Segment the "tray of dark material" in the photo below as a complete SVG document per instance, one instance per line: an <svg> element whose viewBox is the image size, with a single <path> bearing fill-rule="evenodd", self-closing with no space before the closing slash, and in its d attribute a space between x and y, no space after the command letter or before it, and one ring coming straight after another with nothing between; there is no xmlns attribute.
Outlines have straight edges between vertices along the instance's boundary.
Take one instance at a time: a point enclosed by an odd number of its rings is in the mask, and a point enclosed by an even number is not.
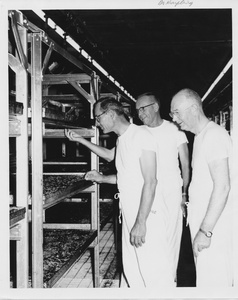
<svg viewBox="0 0 238 300"><path fill-rule="evenodd" d="M68 269L75 261L76 259L80 257L95 238L97 233L96 231L88 231L72 229L68 230L56 229L44 229L43 256L44 286L47 287L52 287L58 280Z"/></svg>
<svg viewBox="0 0 238 300"><path fill-rule="evenodd" d="M83 190L92 185L92 183L93 182L84 180L82 175L44 175L43 178L43 186L44 204L44 208L50 207L51 206L59 202L65 198L70 197L78 193Z"/></svg>
<svg viewBox="0 0 238 300"><path fill-rule="evenodd" d="M26 209L25 207L10 207L9 214L10 212L10 226L12 226L21 220L24 219L25 215Z"/></svg>
<svg viewBox="0 0 238 300"><path fill-rule="evenodd" d="M44 243L43 247L44 251L44 282L46 287L52 287L75 261L87 248L96 236L96 231L89 231L73 229L44 229ZM53 207L46 211L46 219L47 223L55 222L64 223L89 223L90 219L90 202L87 201L79 203L63 202L58 205ZM112 216L113 212L113 201L109 202L100 202L100 227L102 229Z"/></svg>

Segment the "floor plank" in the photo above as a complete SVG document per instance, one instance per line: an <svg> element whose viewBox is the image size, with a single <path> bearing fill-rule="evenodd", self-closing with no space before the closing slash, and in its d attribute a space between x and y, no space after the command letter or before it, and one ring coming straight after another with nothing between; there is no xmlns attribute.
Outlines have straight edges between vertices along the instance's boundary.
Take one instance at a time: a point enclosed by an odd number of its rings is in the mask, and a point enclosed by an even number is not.
<svg viewBox="0 0 238 300"><path fill-rule="evenodd" d="M100 274L100 288L119 288L119 274L117 271L117 263L118 261L115 249L114 238L113 225L111 221L106 224L100 234L99 238L100 258L99 270ZM93 278L91 260L90 250L87 250L84 254L67 272L52 288L93 288Z"/></svg>

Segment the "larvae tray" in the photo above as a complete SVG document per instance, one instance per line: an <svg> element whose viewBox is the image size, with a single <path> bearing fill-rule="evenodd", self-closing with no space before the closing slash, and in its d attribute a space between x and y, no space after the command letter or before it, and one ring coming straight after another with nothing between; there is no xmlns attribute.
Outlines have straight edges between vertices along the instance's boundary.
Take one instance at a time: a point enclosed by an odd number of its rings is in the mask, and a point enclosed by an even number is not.
<svg viewBox="0 0 238 300"><path fill-rule="evenodd" d="M45 107L43 111L44 118L47 120L47 119L52 120L71 122L75 122L79 119L78 118L75 114L70 114L62 112L62 111L61 107L54 106L57 108L55 108Z"/></svg>
<svg viewBox="0 0 238 300"><path fill-rule="evenodd" d="M44 276L44 287L52 287L68 269L84 252L94 239L96 236L96 231L91 231L72 229L44 229L43 232L44 236L43 243L43 250L44 260L43 264ZM46 211L46 219L48 223L52 222L67 223L88 223L90 219L90 202L72 203L63 202L58 205L53 207ZM100 202L99 210L100 212L100 228L102 229L109 220L111 219L114 212L114 207L113 202Z"/></svg>
<svg viewBox="0 0 238 300"><path fill-rule="evenodd" d="M73 196L83 190L92 185L92 183L93 182L84 180L82 175L44 175L43 178L43 192L44 208L47 208L63 200L64 198Z"/></svg>
<svg viewBox="0 0 238 300"><path fill-rule="evenodd" d="M25 207L10 207L9 213L10 215L10 226L12 226L21 220L24 219L26 210Z"/></svg>
<svg viewBox="0 0 238 300"><path fill-rule="evenodd" d="M87 231L72 229L67 230L57 229L44 229L43 254L43 261L44 287L52 287L59 279L68 269L84 252L94 239L97 233L96 231Z"/></svg>

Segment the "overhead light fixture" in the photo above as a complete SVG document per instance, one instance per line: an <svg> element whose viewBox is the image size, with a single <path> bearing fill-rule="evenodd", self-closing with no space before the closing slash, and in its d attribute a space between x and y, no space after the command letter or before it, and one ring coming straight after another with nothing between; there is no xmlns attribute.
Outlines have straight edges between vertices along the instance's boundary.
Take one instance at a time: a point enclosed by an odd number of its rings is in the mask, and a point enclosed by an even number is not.
<svg viewBox="0 0 238 300"><path fill-rule="evenodd" d="M135 99L126 91L124 87L123 87L99 64L93 59L92 58L82 47L64 32L61 27L58 26L51 18L47 18L47 24L53 29L63 38L76 50L91 63L102 73L114 84L118 87L119 87L121 91L125 94L132 100L135 102ZM45 13L41 10L32 10L45 22L46 22L46 18Z"/></svg>
<svg viewBox="0 0 238 300"><path fill-rule="evenodd" d="M202 101L206 100L205 99L211 91L220 80L222 78L232 65L233 61L232 63L232 57L229 62L226 65L222 71L219 75L215 80L208 90L204 95L202 98Z"/></svg>
<svg viewBox="0 0 238 300"><path fill-rule="evenodd" d="M107 71L103 68L93 59L92 62L95 67L101 71L104 75L108 77L108 75L109 75Z"/></svg>
<svg viewBox="0 0 238 300"><path fill-rule="evenodd" d="M71 43L72 47L76 49L78 46L80 51L81 48L79 46L71 37L67 36L66 35L66 40L70 45Z"/></svg>

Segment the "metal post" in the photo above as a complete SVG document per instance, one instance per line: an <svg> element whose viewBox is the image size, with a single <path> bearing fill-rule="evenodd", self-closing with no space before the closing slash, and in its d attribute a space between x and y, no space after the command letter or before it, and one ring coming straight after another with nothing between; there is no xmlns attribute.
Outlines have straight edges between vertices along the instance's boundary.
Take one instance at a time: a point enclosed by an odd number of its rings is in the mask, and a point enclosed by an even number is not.
<svg viewBox="0 0 238 300"><path fill-rule="evenodd" d="M43 163L43 149L42 116L42 75L41 70L42 62L42 49L41 34L37 33L32 33L32 52L31 63L32 67L31 74L31 92L32 128L32 284L34 288L39 288L43 287Z"/></svg>
<svg viewBox="0 0 238 300"><path fill-rule="evenodd" d="M1 229L0 234L1 244L0 253L2 261L0 272L0 290L8 289L9 287L10 270L9 257L9 239L8 234L6 234L9 230L9 169L9 131L8 110L9 112L8 103L8 78L6 75L8 71L7 60L7 52L8 50L6 44L8 43L2 43L0 50L2 62L1 65L1 74L5 75L1 77L1 96L2 98L0 114L1 125L1 153L0 157L1 173L1 199L4 201L1 201L0 218ZM7 23L6 21L7 13L5 9L4 10L1 3L2 15L0 19L0 28L1 36L5 36L7 31Z"/></svg>
<svg viewBox="0 0 238 300"><path fill-rule="evenodd" d="M99 265L99 238L100 230L99 209L99 185L96 184L94 187L95 187L95 192L91 194L91 211L92 229L97 230L97 236L94 242L94 281L95 287L99 287L100 286ZM99 157L92 152L91 153L91 169L95 169L99 171ZM92 78L95 90L92 89L92 84L91 87L91 94L92 96L95 92L96 94L96 99L98 96L98 77L96 76L93 79ZM97 128L95 126L95 134L93 138L91 140L93 143L98 144L99 142L99 133ZM93 118L93 104L91 101L91 118Z"/></svg>
<svg viewBox="0 0 238 300"><path fill-rule="evenodd" d="M29 244L28 211L28 194L29 188L28 184L29 180L28 155L28 85L27 70L22 67L16 74L16 101L22 103L24 108L23 115L18 117L21 122L21 135L16 138L16 161L17 165L16 176L16 196L17 206L26 208L25 219L21 223L21 239L16 243L17 251L17 288L24 288L28 287L28 278L29 254L28 250ZM25 57L27 57L27 30L25 27L19 26L18 29L19 36L23 51L24 51Z"/></svg>

